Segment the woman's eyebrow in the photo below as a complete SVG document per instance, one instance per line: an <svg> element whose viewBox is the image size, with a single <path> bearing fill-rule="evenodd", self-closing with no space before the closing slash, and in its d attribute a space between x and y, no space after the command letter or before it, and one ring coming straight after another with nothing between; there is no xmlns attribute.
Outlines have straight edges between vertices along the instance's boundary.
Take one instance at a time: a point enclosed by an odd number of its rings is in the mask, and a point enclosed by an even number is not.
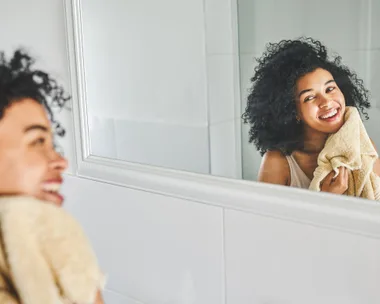
<svg viewBox="0 0 380 304"><path fill-rule="evenodd" d="M326 85L330 83L335 82L335 80L333 79L329 80L324 84Z"/></svg>
<svg viewBox="0 0 380 304"><path fill-rule="evenodd" d="M24 129L24 133L25 133L35 130L40 130L46 132L48 132L49 131L47 127L43 125L35 124L33 125L28 126Z"/></svg>
<svg viewBox="0 0 380 304"><path fill-rule="evenodd" d="M312 89L304 89L306 90L302 90L299 94L298 97L301 97L301 95L310 91L312 91ZM329 80L324 84L326 85L333 82L335 83L335 80L333 79Z"/></svg>
<svg viewBox="0 0 380 304"><path fill-rule="evenodd" d="M306 90L302 90L299 94L298 97L302 96L301 95L310 91L312 91L312 89L304 89Z"/></svg>

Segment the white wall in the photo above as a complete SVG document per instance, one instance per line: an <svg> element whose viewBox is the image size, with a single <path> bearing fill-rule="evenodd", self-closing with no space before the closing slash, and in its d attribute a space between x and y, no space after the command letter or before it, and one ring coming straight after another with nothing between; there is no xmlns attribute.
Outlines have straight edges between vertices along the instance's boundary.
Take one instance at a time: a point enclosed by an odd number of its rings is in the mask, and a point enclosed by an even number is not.
<svg viewBox="0 0 380 304"><path fill-rule="evenodd" d="M239 32L242 108L245 109L248 90L255 65L253 57L260 57L265 47L268 42L277 42L283 39L293 39L300 36L310 36L321 41L332 51L342 56L344 63L357 72L358 76L364 80L365 85L372 93L371 103L374 108L369 112L370 120L365 122L366 127L369 134L378 146L380 146L380 136L377 131L380 115L378 99L380 95L379 87L377 84L380 67L380 42L378 18L380 11L379 1L371 0L358 1L354 0L321 0L317 1L311 0L306 1L302 0L281 1L271 0L266 1L248 0L239 0ZM248 125L244 125L242 132L243 170L243 179L256 180L261 161L261 157L252 144L248 144Z"/></svg>
<svg viewBox="0 0 380 304"><path fill-rule="evenodd" d="M66 207L80 220L94 245L102 265L109 276L105 297L108 304L196 304L291 303L345 303L378 303L380 299L378 284L380 278L379 239L339 230L332 228L323 228L315 224L308 224L214 206L188 200L120 187L77 177L73 166L66 178L64 189L67 199ZM27 45L42 61L42 65L54 71L64 83L68 84L68 66L62 5L61 0L40 0L36 1L14 0L3 7L0 14L0 34L3 48L10 50L16 45ZM263 199L262 190L245 198L247 207L273 203ZM368 227L379 222L379 213L375 208L371 218L364 211L366 204L360 201L360 218L368 219ZM72 136L68 136L63 143L70 159L74 164ZM64 118L69 131L72 125L70 113L66 113ZM285 208L290 203L278 204L279 209ZM295 196L308 198L303 191ZM347 206L347 219L350 223L350 211ZM223 60L221 55L215 57L215 62ZM215 8L219 7L221 1L214 1ZM340 205L340 201L332 201L332 205ZM314 212L309 217L311 223ZM329 213L326 217L336 215Z"/></svg>
<svg viewBox="0 0 380 304"><path fill-rule="evenodd" d="M319 227L314 224L306 224L183 200L110 185L69 176L66 180L67 207L80 219L93 241L101 262L109 274L107 297L116 301L107 303L149 303L204 304L287 303L295 304L313 303L339 304L378 303L380 299L378 284L380 277L379 239L332 229ZM261 200L259 194L252 204L259 204Z"/></svg>

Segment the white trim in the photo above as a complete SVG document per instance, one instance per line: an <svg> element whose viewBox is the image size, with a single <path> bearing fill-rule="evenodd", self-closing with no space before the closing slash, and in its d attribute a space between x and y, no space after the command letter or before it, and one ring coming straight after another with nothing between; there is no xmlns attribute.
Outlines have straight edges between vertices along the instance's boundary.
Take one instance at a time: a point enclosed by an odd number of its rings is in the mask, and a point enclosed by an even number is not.
<svg viewBox="0 0 380 304"><path fill-rule="evenodd" d="M84 178L138 190L179 198L199 203L281 219L353 233L380 238L380 207L378 203L366 200L343 196L338 196L330 194L313 192L306 190L241 180L230 179L219 177L159 168L113 160L107 160L101 157L89 156L80 166L78 175Z"/></svg>
<svg viewBox="0 0 380 304"><path fill-rule="evenodd" d="M234 82L233 86L234 90L234 117L240 118L242 114L242 108L240 78L240 71L239 48L238 9L238 5L237 0L230 0L231 10L232 41L233 61L233 76ZM235 175L237 178L242 179L243 177L242 148L242 119L236 119L234 123L235 143L235 166L236 170Z"/></svg>
<svg viewBox="0 0 380 304"><path fill-rule="evenodd" d="M87 98L85 82L85 73L83 55L83 49L81 41L83 41L82 33L81 0L64 0L65 2L66 31L68 40L67 44L69 59L69 66L70 84L72 92L72 101L74 125L75 146L77 166L77 173L80 165L90 154L90 141L87 112Z"/></svg>
<svg viewBox="0 0 380 304"><path fill-rule="evenodd" d="M374 202L341 196L336 196L280 186L259 183L248 181L230 179L132 163L99 157L90 155L90 150L86 103L85 76L83 64L82 47L80 42L82 37L80 17L80 0L66 0L66 13L71 82L73 97L73 109L75 128L75 136L77 159L77 176L102 182L183 199L195 202L267 216L297 222L380 238L380 206Z"/></svg>

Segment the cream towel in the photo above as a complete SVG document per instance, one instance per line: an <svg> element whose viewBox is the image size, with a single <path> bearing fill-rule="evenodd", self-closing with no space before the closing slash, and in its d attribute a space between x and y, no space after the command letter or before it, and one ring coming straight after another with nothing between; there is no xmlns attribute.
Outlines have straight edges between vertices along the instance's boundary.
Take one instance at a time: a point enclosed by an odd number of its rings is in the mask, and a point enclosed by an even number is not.
<svg viewBox="0 0 380 304"><path fill-rule="evenodd" d="M98 289L102 289L104 284L103 275L99 269L96 257L80 225L63 209L29 197L17 196L13 197L0 197L0 303L25 304L58 304L65 303L88 304L93 303Z"/></svg>
<svg viewBox="0 0 380 304"><path fill-rule="evenodd" d="M337 177L339 167L345 167L349 169L349 175L347 195L365 198L372 200L376 200L380 201L380 179L373 171L374 164L378 157L378 155L366 131L359 114L358 110L354 107L346 107L345 117L344 115L345 122L338 132L329 136L325 144L324 148L318 156L318 166L314 172L314 177L308 189L313 190L320 191L320 184L325 177L334 169Z"/></svg>

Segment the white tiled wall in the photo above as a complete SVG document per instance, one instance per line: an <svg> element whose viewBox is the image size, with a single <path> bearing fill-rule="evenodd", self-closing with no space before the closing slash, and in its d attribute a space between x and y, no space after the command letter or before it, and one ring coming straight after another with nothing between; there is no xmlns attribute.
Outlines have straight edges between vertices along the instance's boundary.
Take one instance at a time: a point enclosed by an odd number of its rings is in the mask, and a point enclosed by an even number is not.
<svg viewBox="0 0 380 304"><path fill-rule="evenodd" d="M235 114L232 31L230 1L186 1L166 0L160 3L148 0L134 2L116 1L110 2L86 0L82 2L84 26L84 52L87 86L96 90L88 89L88 107L91 116L105 126L113 117L115 129L114 133L101 133L102 129L93 124L91 134L91 147L93 153L102 156L116 155L119 159L171 168L231 177L237 177L237 153L234 123ZM215 131L221 129L219 125L229 133L225 135Z"/></svg>
<svg viewBox="0 0 380 304"><path fill-rule="evenodd" d="M374 304L380 302L380 294L377 287L377 283L380 279L380 262L378 255L380 244L377 240L347 233L271 218L262 217L237 211L228 210L225 214L226 279L227 303L251 303L328 304L357 304L361 303Z"/></svg>
<svg viewBox="0 0 380 304"><path fill-rule="evenodd" d="M105 296L107 303L140 304L204 304L287 303L291 304L316 303L337 304L378 303L380 299L378 284L380 278L379 239L298 222L223 208L105 184L75 177L67 176L64 191L67 196L66 208L80 220L93 243L105 272L109 275ZM252 197L252 204L260 204L261 197ZM375 217L367 223L379 220Z"/></svg>
<svg viewBox="0 0 380 304"><path fill-rule="evenodd" d="M299 0L285 1L269 0L271 1L238 0L239 10L239 28L240 62L242 108L244 109L246 104L247 90L250 86L250 79L253 75L254 63L253 57L260 57L265 46L269 42L277 42L283 39L292 39L302 36L310 36L323 42L330 50L342 56L344 63L357 72L359 78L363 79L367 88L371 90L373 108L378 104L377 100L380 96L380 86L376 85L378 69L380 71L379 48L380 38L378 28L378 16L380 12L380 2L376 0L365 0L361 1L351 0L321 0L317 1L311 0L303 1ZM243 130L242 138L243 142L243 178L250 180L256 180L261 161L261 157L248 142L247 125ZM376 122L380 117L379 111L374 109L369 112L371 121L365 122L368 132L378 146L380 145L380 137L375 126Z"/></svg>
<svg viewBox="0 0 380 304"><path fill-rule="evenodd" d="M214 304L224 303L223 213L222 209L192 202L106 184L68 176L65 183L65 192L67 196L66 208L80 220L93 243L101 264L108 275L107 288L122 295L132 297L144 303L175 304L184 303ZM116 298L115 303L130 303L117 295L107 293L107 297Z"/></svg>

